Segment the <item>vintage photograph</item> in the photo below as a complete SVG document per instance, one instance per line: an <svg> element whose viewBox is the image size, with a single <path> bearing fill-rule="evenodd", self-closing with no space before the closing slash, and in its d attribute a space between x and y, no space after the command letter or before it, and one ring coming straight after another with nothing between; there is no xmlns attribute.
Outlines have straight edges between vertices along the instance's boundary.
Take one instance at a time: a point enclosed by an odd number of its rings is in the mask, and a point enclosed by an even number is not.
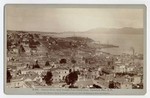
<svg viewBox="0 0 150 98"><path fill-rule="evenodd" d="M128 89L132 91L133 90L144 90L145 82L145 27L145 8L142 6L103 6L99 5L93 6L86 6L82 5L78 6L70 5L43 5L12 4L8 5L5 5L5 46L5 88L10 89L27 89L49 88L66 89L73 90L71 89L94 90L106 89L113 90L124 90Z"/></svg>

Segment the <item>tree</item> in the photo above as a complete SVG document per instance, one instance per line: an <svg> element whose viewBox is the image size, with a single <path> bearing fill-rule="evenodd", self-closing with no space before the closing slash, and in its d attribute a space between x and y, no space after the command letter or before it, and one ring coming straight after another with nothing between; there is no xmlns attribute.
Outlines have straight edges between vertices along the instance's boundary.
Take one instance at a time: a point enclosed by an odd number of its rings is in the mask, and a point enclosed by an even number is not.
<svg viewBox="0 0 150 98"><path fill-rule="evenodd" d="M45 66L50 66L49 61L46 61Z"/></svg>
<svg viewBox="0 0 150 98"><path fill-rule="evenodd" d="M67 61L66 59L61 59L60 62L60 64L64 64L68 62Z"/></svg>
<svg viewBox="0 0 150 98"><path fill-rule="evenodd" d="M99 86L100 85L93 84L93 87L91 88L103 88Z"/></svg>
<svg viewBox="0 0 150 98"><path fill-rule="evenodd" d="M12 77L10 72L7 68L7 83L9 83Z"/></svg>
<svg viewBox="0 0 150 98"><path fill-rule="evenodd" d="M19 55L20 54L25 52L24 46L23 48L23 45L20 45L19 51Z"/></svg>
<svg viewBox="0 0 150 98"><path fill-rule="evenodd" d="M74 83L78 80L78 74L75 70L74 72L70 72L66 77L65 82L72 87L74 87Z"/></svg>
<svg viewBox="0 0 150 98"><path fill-rule="evenodd" d="M35 65L33 65L33 69L36 68L40 68L39 63L38 65L38 61L37 60Z"/></svg>
<svg viewBox="0 0 150 98"><path fill-rule="evenodd" d="M7 50L9 51L11 47L12 43L12 41L11 40L7 40Z"/></svg>
<svg viewBox="0 0 150 98"><path fill-rule="evenodd" d="M113 81L109 81L109 88L111 88L111 89L115 88L114 82Z"/></svg>
<svg viewBox="0 0 150 98"><path fill-rule="evenodd" d="M44 77L43 80L45 80L45 81L47 85L51 85L52 83L52 78L53 76L51 72L52 71L48 71Z"/></svg>
<svg viewBox="0 0 150 98"><path fill-rule="evenodd" d="M74 65L76 62L76 60L72 59L71 61Z"/></svg>

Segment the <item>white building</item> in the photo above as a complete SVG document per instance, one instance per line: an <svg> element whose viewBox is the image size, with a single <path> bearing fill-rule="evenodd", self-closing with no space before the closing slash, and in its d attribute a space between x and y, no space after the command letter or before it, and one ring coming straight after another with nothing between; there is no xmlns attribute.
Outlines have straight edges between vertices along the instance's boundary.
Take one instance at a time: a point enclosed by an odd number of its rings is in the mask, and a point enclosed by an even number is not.
<svg viewBox="0 0 150 98"><path fill-rule="evenodd" d="M129 66L126 68L126 72L131 72L135 69L134 68L133 66Z"/></svg>
<svg viewBox="0 0 150 98"><path fill-rule="evenodd" d="M42 72L44 72L44 70L39 68L40 69L27 69L21 70L21 74L26 74L32 72L34 72L38 74L39 75L41 75Z"/></svg>
<svg viewBox="0 0 150 98"><path fill-rule="evenodd" d="M26 68L26 66L17 66L17 70L22 70Z"/></svg>
<svg viewBox="0 0 150 98"><path fill-rule="evenodd" d="M135 84L140 84L142 81L141 76L134 76L132 79L132 83Z"/></svg>
<svg viewBox="0 0 150 98"><path fill-rule="evenodd" d="M26 88L25 84L24 86L24 80L23 82L24 77L22 76L21 76L11 79L11 82L7 84L6 83L6 87L11 88Z"/></svg>
<svg viewBox="0 0 150 98"><path fill-rule="evenodd" d="M64 81L66 77L69 73L69 70L64 68L58 68L60 69L57 68L52 70L53 78L53 82L57 82Z"/></svg>
<svg viewBox="0 0 150 98"><path fill-rule="evenodd" d="M126 84L125 82L120 84L120 89L132 89L132 84L127 82Z"/></svg>
<svg viewBox="0 0 150 98"><path fill-rule="evenodd" d="M15 49L14 47L13 52L17 54L19 53L19 50L16 48Z"/></svg>
<svg viewBox="0 0 150 98"><path fill-rule="evenodd" d="M117 73L122 73L126 72L126 66L124 65L118 65L114 66L114 72Z"/></svg>

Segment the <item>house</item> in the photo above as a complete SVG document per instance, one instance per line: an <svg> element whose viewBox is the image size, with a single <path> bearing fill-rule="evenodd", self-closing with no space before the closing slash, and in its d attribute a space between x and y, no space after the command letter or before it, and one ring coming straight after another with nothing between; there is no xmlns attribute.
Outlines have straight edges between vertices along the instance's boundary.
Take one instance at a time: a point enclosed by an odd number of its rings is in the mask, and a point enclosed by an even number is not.
<svg viewBox="0 0 150 98"><path fill-rule="evenodd" d="M16 71L12 71L11 74L12 77L17 77L18 75L17 76L18 72Z"/></svg>
<svg viewBox="0 0 150 98"><path fill-rule="evenodd" d="M28 81L24 82L24 84L26 87L27 88L41 88L43 85L36 81Z"/></svg>
<svg viewBox="0 0 150 98"><path fill-rule="evenodd" d="M126 76L120 77L113 78L115 79L113 81L118 84L117 87L117 88L122 89L132 89L132 77L131 77L127 75Z"/></svg>
<svg viewBox="0 0 150 98"><path fill-rule="evenodd" d="M103 68L102 70L102 74L108 75L106 74L112 74L113 72L111 68L105 67L107 68Z"/></svg>
<svg viewBox="0 0 150 98"><path fill-rule="evenodd" d="M127 67L126 68L126 72L128 73L133 72L134 68L134 66L129 66Z"/></svg>
<svg viewBox="0 0 150 98"><path fill-rule="evenodd" d="M13 48L13 52L17 54L19 53L19 50L17 48Z"/></svg>
<svg viewBox="0 0 150 98"><path fill-rule="evenodd" d="M22 40L22 42L27 43L25 42L29 42L29 39L26 37L25 36Z"/></svg>
<svg viewBox="0 0 150 98"><path fill-rule="evenodd" d="M96 70L94 70L94 72L93 70L91 74L93 79L98 78L100 76L100 72Z"/></svg>
<svg viewBox="0 0 150 98"><path fill-rule="evenodd" d="M64 81L66 77L69 73L69 70L65 68L57 68L53 69L50 70L52 70L53 78L54 83L55 82L59 82Z"/></svg>
<svg viewBox="0 0 150 98"><path fill-rule="evenodd" d="M53 77L53 83L56 83L61 81L62 80L60 74L58 72L54 72L52 73L53 75L52 79Z"/></svg>
<svg viewBox="0 0 150 98"><path fill-rule="evenodd" d="M122 73L126 72L126 66L124 65L118 65L114 66L114 72L117 73Z"/></svg>
<svg viewBox="0 0 150 98"><path fill-rule="evenodd" d="M78 80L77 83L76 81L74 85L80 88L86 88L92 86L94 84L92 80L93 79L86 79L84 80Z"/></svg>
<svg viewBox="0 0 150 98"><path fill-rule="evenodd" d="M64 80L67 75L69 74L69 70L64 68L63 69L59 69L58 71L62 80Z"/></svg>
<svg viewBox="0 0 150 98"><path fill-rule="evenodd" d="M24 81L19 81L11 80L13 81L7 84L6 83L6 87L11 88L26 88L25 84L24 86Z"/></svg>
<svg viewBox="0 0 150 98"><path fill-rule="evenodd" d="M78 81L85 81L86 79L87 78L83 75L79 75L78 78L77 82Z"/></svg>
<svg viewBox="0 0 150 98"><path fill-rule="evenodd" d="M10 81L9 85L6 85L10 88L25 88L24 82L23 79L24 76L22 75L23 76L19 76L11 79L11 83Z"/></svg>
<svg viewBox="0 0 150 98"><path fill-rule="evenodd" d="M24 81L38 81L40 83L43 81L41 75L40 77L37 73L33 73L31 74L27 74L25 78L24 76Z"/></svg>
<svg viewBox="0 0 150 98"><path fill-rule="evenodd" d="M105 76L103 76L103 78L105 78L105 80L106 82L113 81L114 80L114 77L115 77L114 74L105 75ZM102 76L101 77L102 77Z"/></svg>
<svg viewBox="0 0 150 98"><path fill-rule="evenodd" d="M70 69L73 71L80 71L80 67L78 66L74 66L74 67Z"/></svg>
<svg viewBox="0 0 150 98"><path fill-rule="evenodd" d="M13 62L12 65L17 66L22 66L22 62Z"/></svg>
<svg viewBox="0 0 150 98"><path fill-rule="evenodd" d="M49 66L44 66L43 69L45 70L49 70L53 67Z"/></svg>
<svg viewBox="0 0 150 98"><path fill-rule="evenodd" d="M12 59L12 57L7 57L7 62L11 61Z"/></svg>
<svg viewBox="0 0 150 98"><path fill-rule="evenodd" d="M57 68L57 63L56 65L53 61L50 65L53 67L51 68Z"/></svg>
<svg viewBox="0 0 150 98"><path fill-rule="evenodd" d="M142 81L142 77L140 76L133 76L132 81L132 83L136 85L136 84L140 84Z"/></svg>
<svg viewBox="0 0 150 98"><path fill-rule="evenodd" d="M17 67L18 66L8 65L7 64L7 68L12 71L16 71Z"/></svg>
<svg viewBox="0 0 150 98"><path fill-rule="evenodd" d="M38 75L42 75L41 74L44 70L40 68L36 68L34 69L27 69L21 70L21 74L26 74L30 72L34 72L38 74Z"/></svg>
<svg viewBox="0 0 150 98"><path fill-rule="evenodd" d="M31 50L30 50L29 46L25 46L24 48L27 55L30 55L31 54Z"/></svg>
<svg viewBox="0 0 150 98"><path fill-rule="evenodd" d="M127 82L122 83L120 85L120 89L132 89L132 84Z"/></svg>

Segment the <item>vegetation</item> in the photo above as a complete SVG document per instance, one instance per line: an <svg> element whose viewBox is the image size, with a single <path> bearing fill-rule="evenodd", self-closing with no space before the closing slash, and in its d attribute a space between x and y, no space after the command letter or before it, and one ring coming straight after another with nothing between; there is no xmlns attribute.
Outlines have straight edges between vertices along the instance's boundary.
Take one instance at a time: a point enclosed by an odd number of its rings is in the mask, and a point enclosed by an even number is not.
<svg viewBox="0 0 150 98"><path fill-rule="evenodd" d="M12 77L10 72L7 68L7 83L9 83Z"/></svg>
<svg viewBox="0 0 150 98"><path fill-rule="evenodd" d="M78 80L78 72L74 71L72 72L70 72L66 77L65 82L69 85L71 86L69 87L74 87L74 83Z"/></svg>
<svg viewBox="0 0 150 98"><path fill-rule="evenodd" d="M50 66L49 61L46 61L45 66Z"/></svg>
<svg viewBox="0 0 150 98"><path fill-rule="evenodd" d="M61 59L60 62L60 64L64 64L68 62L67 61L66 59Z"/></svg>
<svg viewBox="0 0 150 98"><path fill-rule="evenodd" d="M52 78L53 76L51 72L52 71L48 71L44 77L43 80L45 80L45 81L47 85L51 85L52 83Z"/></svg>
<svg viewBox="0 0 150 98"><path fill-rule="evenodd" d="M40 68L39 63L38 65L38 61L37 60L35 65L33 65L33 69L36 68Z"/></svg>

